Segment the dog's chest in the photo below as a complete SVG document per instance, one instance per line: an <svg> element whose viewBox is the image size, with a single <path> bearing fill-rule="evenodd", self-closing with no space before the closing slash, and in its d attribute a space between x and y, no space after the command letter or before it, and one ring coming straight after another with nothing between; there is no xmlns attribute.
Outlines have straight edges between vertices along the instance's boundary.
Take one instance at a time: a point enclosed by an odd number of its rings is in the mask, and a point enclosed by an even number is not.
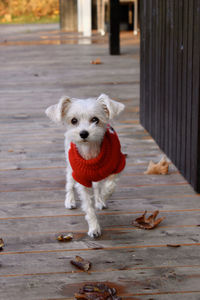
<svg viewBox="0 0 200 300"><path fill-rule="evenodd" d="M98 143L86 143L84 144L78 145L78 151L81 156L86 160L88 160L94 158L98 156L100 152L100 144Z"/></svg>

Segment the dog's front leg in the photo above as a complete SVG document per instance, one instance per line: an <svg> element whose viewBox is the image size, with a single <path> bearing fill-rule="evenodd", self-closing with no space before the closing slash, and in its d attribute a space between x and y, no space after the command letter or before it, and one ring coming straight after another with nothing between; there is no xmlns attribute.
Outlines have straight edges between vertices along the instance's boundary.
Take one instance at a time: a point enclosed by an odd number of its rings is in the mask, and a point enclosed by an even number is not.
<svg viewBox="0 0 200 300"><path fill-rule="evenodd" d="M88 188L83 186L83 185L78 184L77 186L78 188L78 193L79 193L82 204L82 208L85 213L86 213L85 218L87 220L89 228L88 234L89 236L94 238L99 236L101 235L101 231L100 226L98 222L94 207L93 206L93 193L92 188Z"/></svg>
<svg viewBox="0 0 200 300"><path fill-rule="evenodd" d="M115 189L116 185L119 180L119 174L113 174L109 176L105 181L102 187L102 191L101 189L103 199L105 203L107 199L111 196Z"/></svg>
<svg viewBox="0 0 200 300"><path fill-rule="evenodd" d="M76 208L76 205L74 193L74 188L75 182L72 176L72 170L70 166L71 165L68 165L66 171L66 190L65 207L68 209L72 209Z"/></svg>
<svg viewBox="0 0 200 300"><path fill-rule="evenodd" d="M96 208L101 210L106 208L107 207L103 197L102 196L101 191L102 183L100 182L93 182L94 197L95 199L95 206Z"/></svg>

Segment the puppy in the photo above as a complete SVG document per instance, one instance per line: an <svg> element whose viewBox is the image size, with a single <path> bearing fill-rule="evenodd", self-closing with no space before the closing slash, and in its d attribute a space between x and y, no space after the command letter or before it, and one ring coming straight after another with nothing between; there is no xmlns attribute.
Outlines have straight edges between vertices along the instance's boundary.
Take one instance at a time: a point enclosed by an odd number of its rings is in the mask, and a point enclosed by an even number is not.
<svg viewBox="0 0 200 300"><path fill-rule="evenodd" d="M67 96L62 97L58 103L47 108L46 113L49 118L56 123L62 123L66 126L65 141L65 150L67 163L66 178L66 192L65 207L69 209L76 208L74 192L74 186L76 188L81 200L82 208L86 215L85 217L88 223L89 228L88 235L93 238L100 236L101 232L100 226L97 219L93 202L93 197L95 206L98 209L106 208L106 200L113 192L120 172L125 168L125 157L121 152L121 146L117 135L113 128L108 123L124 109L124 104L111 100L106 94L102 94L97 98L79 99L71 98Z"/></svg>

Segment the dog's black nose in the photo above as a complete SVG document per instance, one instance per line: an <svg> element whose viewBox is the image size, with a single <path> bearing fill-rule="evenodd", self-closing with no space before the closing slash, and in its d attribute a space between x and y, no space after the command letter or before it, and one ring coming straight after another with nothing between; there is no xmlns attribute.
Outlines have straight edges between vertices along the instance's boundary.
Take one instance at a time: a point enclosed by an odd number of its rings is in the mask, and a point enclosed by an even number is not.
<svg viewBox="0 0 200 300"><path fill-rule="evenodd" d="M82 139L86 139L89 135L89 132L85 130L84 130L80 132L80 136Z"/></svg>

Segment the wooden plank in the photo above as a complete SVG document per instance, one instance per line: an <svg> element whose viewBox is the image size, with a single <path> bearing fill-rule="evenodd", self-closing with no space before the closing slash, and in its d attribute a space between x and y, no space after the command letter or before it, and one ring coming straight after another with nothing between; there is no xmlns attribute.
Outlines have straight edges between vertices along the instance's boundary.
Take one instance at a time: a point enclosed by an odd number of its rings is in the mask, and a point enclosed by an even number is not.
<svg viewBox="0 0 200 300"><path fill-rule="evenodd" d="M151 98L151 112L150 112L152 116L151 124L151 128L152 136L155 137L156 125L157 121L156 120L156 109L155 92L156 74L156 62L157 56L156 39L156 35L157 34L153 34L151 41L152 60L151 63L151 92L150 90ZM155 33L156 31L157 13L156 1L152 1L152 9L151 13L152 17L152 31Z"/></svg>
<svg viewBox="0 0 200 300"><path fill-rule="evenodd" d="M187 112L187 122L186 143L186 167L185 171L186 177L190 182L191 180L191 166L192 154L191 156L192 151L191 130L192 130L191 126L192 122L192 91L193 71L193 59L192 61L193 53L193 35L194 37L193 28L193 21L194 23L193 17L194 7L194 3L192 0L189 5L188 12L189 16L188 17L188 68L187 73L188 71L187 86L187 108L186 106Z"/></svg>
<svg viewBox="0 0 200 300"><path fill-rule="evenodd" d="M155 62L154 60L155 68L155 80L154 84L155 94L155 108L154 106L155 112L155 118L154 122L155 128L155 139L159 141L160 137L159 132L159 125L158 125L160 120L159 115L159 98L160 74L160 70L161 50L161 35L160 16L160 6L161 4L159 0L154 1L155 17Z"/></svg>
<svg viewBox="0 0 200 300"><path fill-rule="evenodd" d="M160 100L160 127L161 131L160 138L160 146L162 150L164 146L165 136L165 79L165 70L166 66L165 62L166 48L166 1L162 0L161 3L161 25L162 31L161 50L161 74L160 72L161 79L161 83L160 87L161 91Z"/></svg>
<svg viewBox="0 0 200 300"><path fill-rule="evenodd" d="M149 76L148 89L148 99L145 100L149 102L148 114L148 118L147 122L149 122L149 126L148 124L149 129L152 133L152 137L154 132L153 127L153 118L154 114L153 109L153 89L154 91L153 82L153 67L154 69L153 63L154 55L153 42L153 38L152 33L154 28L153 25L154 20L153 9L153 1L151 0L149 1L148 2L148 30L149 34L148 39L148 72Z"/></svg>
<svg viewBox="0 0 200 300"><path fill-rule="evenodd" d="M164 128L163 129L165 133L165 137L163 143L163 150L164 148L167 155L169 152L169 113L169 108L170 104L169 95L169 84L170 78L169 80L170 60L170 37L169 39L170 31L170 19L171 9L169 5L171 1L165 1L165 27L166 25L165 34L165 51L164 56L165 72L164 77L165 75L165 81L164 85L165 89L163 96L164 105L163 110L163 115L164 121L163 119L164 124Z"/></svg>
<svg viewBox="0 0 200 300"><path fill-rule="evenodd" d="M145 128L150 128L151 121L151 117L149 113L150 109L149 94L149 89L150 85L149 81L150 77L150 60L149 62L150 55L149 57L150 49L150 44L149 46L150 40L150 29L149 25L150 21L150 10L151 12L150 6L151 2L149 1L145 1L146 3L146 23L145 23L146 29L145 48L146 49L145 58L144 62L142 62L146 65L145 80L145 91L144 89L145 95L145 112L146 110L145 117L145 122L144 124ZM148 25L147 27L146 25L147 23Z"/></svg>
<svg viewBox="0 0 200 300"><path fill-rule="evenodd" d="M154 187L128 188L123 189L125 190L117 189L112 196L109 201L125 201L129 199L134 202L135 201L142 201L143 198L147 203L152 203L159 205L161 200L161 205L169 200L175 203L179 206L180 199L187 198L196 201L196 205L199 206L199 195L194 194L191 187L188 185L181 187L181 191L179 186L170 186L170 192L168 187L161 186ZM20 204L24 205L30 203L51 202L55 202L53 203L59 202L63 203L63 200L65 196L65 191L38 191L16 192L13 198L13 192L1 193L1 206L5 203L12 204Z"/></svg>
<svg viewBox="0 0 200 300"><path fill-rule="evenodd" d="M188 99L187 98L187 92L188 72L188 44L187 42L189 37L188 36L188 23L189 21L188 16L190 1L185 0L184 2L183 9L183 39L182 43L183 51L182 49L183 54L182 63L182 90L181 111L182 118L181 131L181 147L180 166L180 170L184 175L186 172L186 150L187 126L188 120L187 103Z"/></svg>
<svg viewBox="0 0 200 300"><path fill-rule="evenodd" d="M200 2L195 0L194 5L194 33L193 56L193 87L192 110L192 128L191 132L192 138L192 159L191 176L192 174L191 181L195 188L195 190L199 192L200 190L199 169L198 171L199 165L199 126L199 106L200 108L199 100L200 98L199 89L200 88L195 88L200 85L200 54L199 56L200 50L200 42L198 36L198 29L200 25L200 16L199 12L200 6Z"/></svg>
<svg viewBox="0 0 200 300"><path fill-rule="evenodd" d="M31 254L9 254L9 264L7 264L7 256L1 256L1 261L5 266L1 273L0 278L7 277L20 277L25 275L24 270L29 270L30 264L30 258L32 254L35 258L35 263L31 269L31 273L26 273L26 276L36 276L40 274L52 275L58 273L69 274L73 272L77 274L83 272L74 268L70 263L70 259L78 255L92 262L91 274L104 271L106 273L111 271L127 270L140 270L142 271L148 269L161 270L163 271L168 268L174 268L174 269L188 266L188 273L191 267L199 266L199 247L192 246L190 247L180 247L176 249L173 249L169 247L157 248L148 248L128 250L124 249L110 251L106 251L101 249L93 251L75 251L71 253L54 252L47 255L45 253ZM146 263L146 257L148 257L151 256L151 260ZM15 270L9 267L15 264ZM189 256L191 251L193 252L193 257ZM166 261L171 261L167 266ZM124 261L124 256L126 256L126 261ZM177 258L177 251L178 253L178 261ZM184 264L181 263L184 259Z"/></svg>
<svg viewBox="0 0 200 300"><path fill-rule="evenodd" d="M91 275L86 273L82 273L77 276L77 273L72 273L67 276L64 274L59 274L52 276L39 275L31 278L27 276L16 278L2 278L1 283L1 289L3 298L7 295L12 298L14 295L16 299L22 297L32 299L40 299L56 297L58 294L58 290L61 298L63 297L72 298L75 291L86 282L96 282L101 275L101 281L106 282L117 287L119 296L130 296L160 294L160 295L168 293L177 294L187 292L199 293L199 290L195 288L198 284L199 276L199 268L193 268L191 271L191 275L186 275L188 268L176 268L176 274L174 274L174 270L170 268L166 270L143 270L142 275L140 270L126 271L126 275L123 275L123 280L120 279L124 271L105 273L93 273L91 279ZM170 280L169 288L166 287L166 280L162 280L167 276L172 276L174 280ZM178 279L175 278L180 278L183 284L182 286L178 285ZM18 298L16 298L16 294L17 292ZM7 283L5 288L5 282ZM160 276L160 271L162 272ZM138 283L140 287L138 288Z"/></svg>
<svg viewBox="0 0 200 300"><path fill-rule="evenodd" d="M172 129L173 127L172 134L172 154L171 158L176 165L177 162L177 155L176 157L177 149L177 112L177 95L178 69L178 33L179 35L178 28L179 28L178 23L179 18L178 11L178 3L177 1L173 1L174 7L174 23L173 38L174 42L173 49L174 61L173 66L173 76L172 95L173 100L172 107Z"/></svg>
<svg viewBox="0 0 200 300"><path fill-rule="evenodd" d="M36 194L35 198L31 197L31 193L28 194L25 200L21 199L16 202L16 201L9 200L8 193L5 198L2 195L2 200L0 206L1 210L0 214L0 218L6 218L9 214L9 218L15 217L42 216L57 215L57 216L61 215L82 214L80 207L80 202L77 198L77 204L78 208L74 211L68 211L64 206L65 195L64 190L62 196L53 197L52 193L47 194L45 198L40 191L39 196ZM179 210L185 211L196 210L200 208L197 202L198 198L190 196L184 197L179 196L175 198L176 197L161 199L163 200L163 204L160 203L160 199L148 197L144 198L140 197L141 198L117 198L117 193L107 202L108 208L104 211L98 213L105 214L105 215L109 213L112 215L112 213L121 212L123 213L128 211L132 212L144 211L144 208L150 212L154 211L159 208L160 212L164 211L178 211L174 207L175 202L178 205L181 201L181 206L179 206Z"/></svg>
<svg viewBox="0 0 200 300"><path fill-rule="evenodd" d="M145 175L142 173L138 173L135 177L133 183L133 178L131 178L132 175L129 176L124 172L120 178L120 186L128 185L132 185L133 187L137 185L147 185L145 184L155 185L170 184L168 185L175 184L186 183L182 177L179 173L175 174L171 174L168 176L164 175L159 178L160 180L158 184L157 178L158 180L158 175ZM1 178L1 183L2 185L1 190L3 190L8 187L8 188L15 189L19 187L20 189L24 187L24 183L26 183L26 189L30 188L30 189L38 184L42 187L47 186L54 185L54 181L55 182L55 186L60 182L61 187L64 179L65 181L65 173L60 176L50 176L46 177L42 175L41 177L34 177L34 171L32 177L21 178L20 175L15 179L15 183L12 183L12 181L9 182L9 177L3 178L3 175Z"/></svg>
<svg viewBox="0 0 200 300"><path fill-rule="evenodd" d="M145 69L146 64L144 63L146 50L145 46L146 36L146 29L145 22L144 22L146 19L146 1L141 0L140 3L140 12L139 10L140 16L140 30L141 34L140 45L140 71L141 69L140 76L140 122L143 124L145 124L145 81L146 67Z"/></svg>
<svg viewBox="0 0 200 300"><path fill-rule="evenodd" d="M139 230L131 226L132 221L142 214L144 210L129 212L119 212L98 213L98 218L101 225L103 234L102 237L93 243L98 247L102 247L107 248L112 247L116 248L130 245L131 246L145 247L148 245L160 245L174 243L179 243L183 244L188 243L198 243L199 226L199 210L184 210L162 211L159 215L166 217L158 229L150 231ZM74 212L69 215L66 214L49 216L5 218L1 218L1 236L5 239L6 247L0 255L6 255L7 252L20 252L36 250L42 250L47 251L54 249L60 249L60 244L55 244L55 233L69 232L73 232L75 236L74 242L69 244L65 244L63 248L70 249L77 249L88 248L88 242L91 241L87 234L88 227L81 212ZM185 219L187 216L187 222Z"/></svg>
<svg viewBox="0 0 200 300"><path fill-rule="evenodd" d="M168 139L168 156L172 158L173 148L173 143L174 145L173 138L173 132L174 131L169 128L173 128L173 94L174 74L174 69L175 55L173 49L174 51L174 43L175 43L174 39L175 21L176 23L175 16L174 1L169 1L169 95L168 99L169 107L168 126L169 126Z"/></svg>

